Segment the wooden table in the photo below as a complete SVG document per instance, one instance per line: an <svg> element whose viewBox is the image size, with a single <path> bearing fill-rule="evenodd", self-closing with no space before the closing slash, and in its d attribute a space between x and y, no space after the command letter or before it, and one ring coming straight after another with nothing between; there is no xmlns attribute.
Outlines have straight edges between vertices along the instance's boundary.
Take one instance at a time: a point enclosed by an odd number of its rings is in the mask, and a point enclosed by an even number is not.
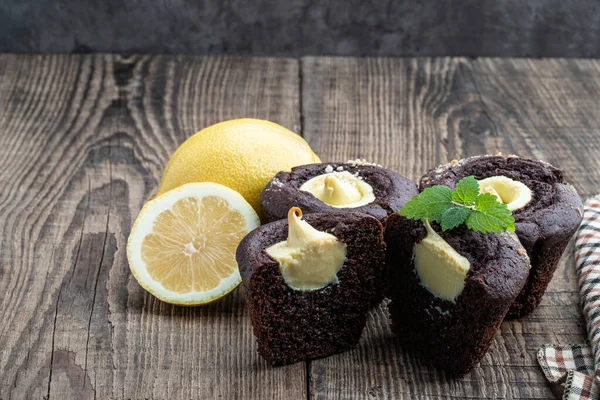
<svg viewBox="0 0 600 400"><path fill-rule="evenodd" d="M540 307L525 319L504 323L487 355L475 371L462 379L451 380L404 352L393 342L385 305L373 311L358 347L342 355L272 369L258 356L241 290L215 304L197 308L182 308L162 303L144 291L129 274L124 247L133 221L144 202L153 196L166 161L179 144L197 130L219 121L246 116L273 120L303 135L324 161L367 158L415 179L431 167L460 156L501 152L544 159L560 167L584 198L600 191L600 61L584 60L472 59L367 59L307 57L301 59L91 55L55 56L1 55L0 60L0 398L69 399L281 399L554 398L536 362L536 349L546 342L577 343L585 341L571 247L564 258Z"/></svg>

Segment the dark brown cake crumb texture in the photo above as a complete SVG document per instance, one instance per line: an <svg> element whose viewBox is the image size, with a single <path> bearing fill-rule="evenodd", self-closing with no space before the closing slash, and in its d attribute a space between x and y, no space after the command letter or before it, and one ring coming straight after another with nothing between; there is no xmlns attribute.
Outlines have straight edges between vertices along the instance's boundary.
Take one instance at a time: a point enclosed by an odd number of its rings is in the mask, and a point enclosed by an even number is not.
<svg viewBox="0 0 600 400"><path fill-rule="evenodd" d="M284 281L277 262L268 256L264 249L287 238L287 220L282 220L264 225L249 234L238 247L237 258L259 352L271 365L284 365L308 359L323 357L344 351L358 344L370 306L376 297L380 297L385 278L385 245L383 241L383 228L377 219L363 214L346 213L342 214L318 214L306 215L302 218L318 230L331 233L347 245L346 261L338 274L339 284L333 284L314 291L300 291L292 289Z"/></svg>
<svg viewBox="0 0 600 400"><path fill-rule="evenodd" d="M385 238L388 248L386 259L389 277L390 312L392 320L392 329L406 349L414 352L451 375L460 376L470 371L481 359L489 347L510 306L524 285L528 274L529 260L525 252L518 254L522 247L516 238L507 233L499 234L482 234L459 227L448 233L442 232L436 224L432 225L447 242L471 263L464 288L455 303L438 298L420 284L420 280L414 268L413 255L414 245L426 237L426 229L420 221L412 221L398 215L392 215L387 220Z"/></svg>
<svg viewBox="0 0 600 400"><path fill-rule="evenodd" d="M527 283L513 304L508 314L508 318L519 318L532 312L538 305L557 267L559 261L570 239L581 222L583 206L581 199L572 186L565 183L562 172L554 167L544 162L515 157L489 156L476 156L430 170L420 181L420 190L435 185L443 185L453 189L459 180L468 176L473 176L478 179L501 175L526 184L533 191L533 198L529 205L513 212L516 234L531 258L531 269Z"/></svg>

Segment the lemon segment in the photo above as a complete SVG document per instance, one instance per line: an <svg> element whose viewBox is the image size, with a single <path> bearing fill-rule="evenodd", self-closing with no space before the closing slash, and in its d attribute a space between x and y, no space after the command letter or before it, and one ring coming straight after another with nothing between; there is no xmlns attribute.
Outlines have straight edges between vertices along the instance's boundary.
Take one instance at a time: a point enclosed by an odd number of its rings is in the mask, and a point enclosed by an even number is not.
<svg viewBox="0 0 600 400"><path fill-rule="evenodd" d="M135 222L128 240L127 253L131 271L142 287L163 301L181 305L201 305L219 299L234 289L241 281L235 257L237 246L246 234L260 225L259 217L239 193L222 185L209 182L186 184L165 193L146 203Z"/></svg>

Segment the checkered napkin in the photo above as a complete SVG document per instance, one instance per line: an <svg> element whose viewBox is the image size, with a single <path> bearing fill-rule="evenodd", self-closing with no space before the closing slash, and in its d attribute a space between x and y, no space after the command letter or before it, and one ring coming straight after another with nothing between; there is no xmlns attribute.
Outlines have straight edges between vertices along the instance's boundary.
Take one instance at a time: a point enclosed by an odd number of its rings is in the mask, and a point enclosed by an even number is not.
<svg viewBox="0 0 600 400"><path fill-rule="evenodd" d="M547 379L552 383L559 385L564 385L563 400L574 400L579 399L600 400L600 195L585 201L583 221L577 234L576 245L577 260L576 265L580 289L583 312L586 321L589 344L560 346L547 344L541 347L538 352L538 360Z"/></svg>

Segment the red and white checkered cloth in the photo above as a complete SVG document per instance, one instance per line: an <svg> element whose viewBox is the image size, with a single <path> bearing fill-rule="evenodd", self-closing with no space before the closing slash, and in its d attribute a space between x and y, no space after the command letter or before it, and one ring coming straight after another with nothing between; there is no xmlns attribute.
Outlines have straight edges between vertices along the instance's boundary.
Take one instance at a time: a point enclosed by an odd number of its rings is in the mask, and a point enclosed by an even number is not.
<svg viewBox="0 0 600 400"><path fill-rule="evenodd" d="M589 343L580 345L543 345L538 352L538 360L546 377L553 384L564 384L563 400L570 400L583 399L588 400L600 400L600 195L585 202L583 221L578 231L575 245L577 257L576 265L580 289L583 312L586 322Z"/></svg>

